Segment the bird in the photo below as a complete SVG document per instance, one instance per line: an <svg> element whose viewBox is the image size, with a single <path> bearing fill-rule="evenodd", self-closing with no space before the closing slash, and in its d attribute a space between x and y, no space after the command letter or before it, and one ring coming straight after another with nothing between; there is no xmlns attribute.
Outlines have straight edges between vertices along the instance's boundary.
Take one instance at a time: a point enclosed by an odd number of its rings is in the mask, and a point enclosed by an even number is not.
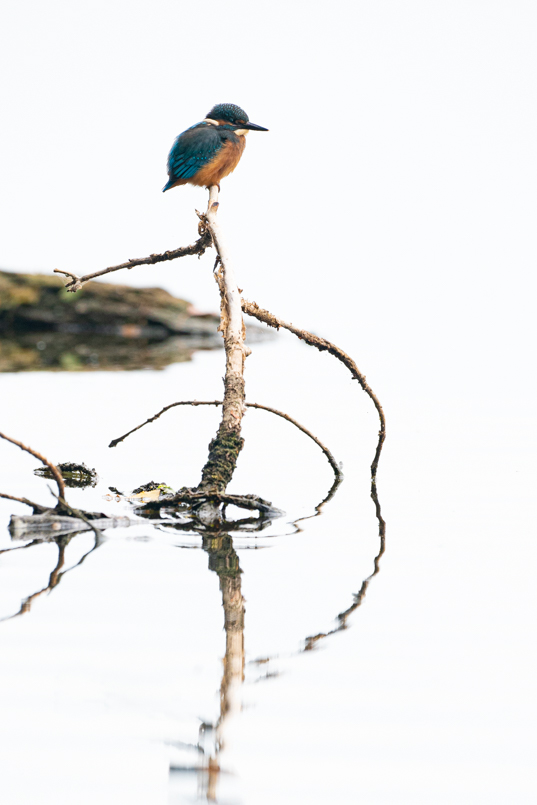
<svg viewBox="0 0 537 805"><path fill-rule="evenodd" d="M250 122L247 113L236 104L222 103L214 106L203 120L180 134L176 139L169 154L167 166L169 179L162 192L186 184L208 187L215 185L219 187L221 180L235 169L239 162L246 144L246 136L250 130L269 131L264 127Z"/></svg>

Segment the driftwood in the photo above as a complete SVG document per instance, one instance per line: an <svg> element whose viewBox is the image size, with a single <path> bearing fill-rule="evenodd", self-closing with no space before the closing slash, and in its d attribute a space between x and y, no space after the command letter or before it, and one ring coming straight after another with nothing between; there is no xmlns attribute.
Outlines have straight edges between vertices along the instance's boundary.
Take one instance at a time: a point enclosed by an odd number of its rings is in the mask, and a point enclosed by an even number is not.
<svg viewBox="0 0 537 805"><path fill-rule="evenodd" d="M53 540L65 535L89 530L93 530L98 536L102 537L101 531L108 528L127 527L131 525L141 523L125 517L110 517L103 513L95 513L95 519L90 520L85 513L79 512L73 515L58 515L49 511L32 516L22 516L12 515L9 527L10 532L13 539L27 539L38 536L40 541Z"/></svg>

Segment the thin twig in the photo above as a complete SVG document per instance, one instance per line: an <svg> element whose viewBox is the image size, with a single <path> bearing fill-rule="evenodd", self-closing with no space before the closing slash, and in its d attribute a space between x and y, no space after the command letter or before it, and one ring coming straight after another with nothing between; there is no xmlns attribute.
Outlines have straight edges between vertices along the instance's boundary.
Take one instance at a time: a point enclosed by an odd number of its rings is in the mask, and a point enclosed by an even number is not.
<svg viewBox="0 0 537 805"><path fill-rule="evenodd" d="M60 500L65 498L65 486L64 481L57 467L42 455L33 449L10 437L0 432L0 438L1 438L17 446L24 451L25 451L32 455L39 460L46 466L49 468L58 486L59 496Z"/></svg>
<svg viewBox="0 0 537 805"><path fill-rule="evenodd" d="M184 256L197 254L199 256L203 255L206 249L212 246L212 238L209 230L203 230L199 239L193 244L186 247L182 247L159 254L152 254L147 257L141 258L132 258L121 264L114 266L95 272L81 276L75 274L64 270L54 269L54 273L59 273L71 278L71 282L66 283L66 290L74 293L82 288L85 283L97 277L126 268L130 269L136 266L143 265L150 265L179 258Z"/></svg>
<svg viewBox="0 0 537 805"><path fill-rule="evenodd" d="M326 448L318 438L303 426L287 414L271 407L256 403L250 403L246 402L245 407L264 410L280 417L286 420L292 424L316 443L324 453L336 477L336 479L343 475L338 465L328 448ZM187 405L196 406L206 405L217 406L222 405L222 401L195 401L182 401L176 402L165 407L155 415L151 417L141 424L122 436L111 441L108 447L114 447L125 439L130 435L148 424L152 423L168 410L176 406L183 406Z"/></svg>
<svg viewBox="0 0 537 805"><path fill-rule="evenodd" d="M51 511L50 507L46 507L32 501L26 498L13 496L5 493L0 493L0 497L3 498L19 502L31 507L34 511L34 513L43 513Z"/></svg>
<svg viewBox="0 0 537 805"><path fill-rule="evenodd" d="M163 414L170 409L177 406L192 405L190 406L209 405L217 406L222 404L222 401L199 401L195 400L193 401L183 401L175 402L165 407L155 415L147 419L147 420L120 437L112 440L109 445L109 448L113 448L126 439L128 436L137 431L146 425L151 423L158 419Z"/></svg>
<svg viewBox="0 0 537 805"><path fill-rule="evenodd" d="M256 403L246 403L247 407L255 408L267 411L280 417L286 420L292 424L303 433L315 442L325 455L337 479L342 477L342 473L335 459L329 449L312 433L294 419L285 413L271 407Z"/></svg>
<svg viewBox="0 0 537 805"><path fill-rule="evenodd" d="M376 474L381 451L385 438L386 426L384 412L378 399L367 383L365 376L361 373L353 360L341 349L325 339L287 323L278 318L268 311L261 308L256 304L243 299L242 308L245 313L276 329L283 328L288 330L307 343L315 347L320 351L328 351L345 365L374 403L380 422L379 440L371 468L372 484L376 485Z"/></svg>

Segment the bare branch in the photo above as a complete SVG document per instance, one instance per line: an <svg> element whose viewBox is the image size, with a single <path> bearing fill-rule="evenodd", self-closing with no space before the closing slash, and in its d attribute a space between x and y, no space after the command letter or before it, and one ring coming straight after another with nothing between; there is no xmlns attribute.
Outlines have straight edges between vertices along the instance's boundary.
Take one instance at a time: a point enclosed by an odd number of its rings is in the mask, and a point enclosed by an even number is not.
<svg viewBox="0 0 537 805"><path fill-rule="evenodd" d="M337 479L342 479L343 475L335 459L329 449L325 447L321 441L312 433L290 416L276 409L261 404L253 403L246 403L246 407L249 407L267 411L280 417L286 420L292 424L316 443L325 455Z"/></svg>
<svg viewBox="0 0 537 805"><path fill-rule="evenodd" d="M13 496L5 493L0 493L0 498L3 498L15 501L20 502L33 508L34 513L44 513L52 510L48 507L45 507L26 498Z"/></svg>
<svg viewBox="0 0 537 805"><path fill-rule="evenodd" d="M353 376L372 400L379 416L380 424L379 439L374 459L371 466L372 482L374 487L376 483L376 474L381 451L385 438L385 416L381 405L377 397L367 383L365 376L361 373L353 360L341 349L327 340L279 319L268 311L261 308L256 304L243 299L242 308L245 313L276 329L283 328L288 330L307 343L315 347L320 351L327 351L343 363L350 371Z"/></svg>
<svg viewBox="0 0 537 805"><path fill-rule="evenodd" d="M200 228L200 238L193 244L189 246L167 251L160 254L152 254L147 257L141 258L132 258L121 264L82 276L64 270L54 269L54 273L59 273L71 278L71 282L68 282L65 287L68 291L73 292L80 290L85 283L97 277L126 268L130 269L136 266L143 265L151 265L161 262L173 260L184 256L197 254L199 256L203 255L206 249L212 246L212 238L210 232L206 229Z"/></svg>
<svg viewBox="0 0 537 805"><path fill-rule="evenodd" d="M286 420L292 424L316 443L324 453L337 478L342 476L340 468L328 448L326 448L318 438L303 426L287 414L271 407L256 403L251 403L245 402L246 408L252 408L266 411L276 415ZM165 407L159 412L125 434L111 441L108 447L114 447L133 433L156 420L167 411L176 406L184 406L188 405L195 406L207 405L216 406L222 405L222 401L195 401L182 401L176 402Z"/></svg>
<svg viewBox="0 0 537 805"><path fill-rule="evenodd" d="M128 436L137 431L146 425L151 423L158 419L163 414L170 409L177 406L184 406L188 405L192 406L209 405L217 406L222 405L222 401L199 401L196 400L192 401L183 401L175 402L165 407L155 415L123 435L122 436L112 440L109 445L109 448L113 448L126 439Z"/></svg>
<svg viewBox="0 0 537 805"><path fill-rule="evenodd" d="M42 455L33 449L10 437L0 432L0 438L1 438L17 446L24 451L25 451L32 455L39 460L46 466L49 468L58 487L59 494L59 498L65 499L65 486L64 481L57 467Z"/></svg>
<svg viewBox="0 0 537 805"><path fill-rule="evenodd" d="M209 456L202 471L202 478L197 490L224 493L230 481L240 452L244 443L241 433L241 424L244 411L244 380L243 376L246 353L244 342L245 331L241 307L241 297L235 278L232 264L221 229L217 221L218 199L218 186L210 186L209 191L209 201L206 215L200 215L201 223L211 234L219 258L215 277L220 289L221 303L221 322L219 328L223 335L226 354L226 367L222 419L216 436L209 445Z"/></svg>

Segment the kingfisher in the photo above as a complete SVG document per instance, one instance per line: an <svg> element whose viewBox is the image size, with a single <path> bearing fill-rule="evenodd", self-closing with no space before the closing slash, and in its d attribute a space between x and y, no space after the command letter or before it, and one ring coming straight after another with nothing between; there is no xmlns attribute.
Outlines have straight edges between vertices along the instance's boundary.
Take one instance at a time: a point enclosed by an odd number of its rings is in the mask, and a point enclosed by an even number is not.
<svg viewBox="0 0 537 805"><path fill-rule="evenodd" d="M264 127L250 122L247 113L235 104L222 103L214 106L205 119L191 127L179 135L173 145L168 158L168 171L169 179L162 192L180 185L189 184L208 187L215 185L219 186L221 180L235 169L239 162L246 145L246 136L250 130L269 131Z"/></svg>

